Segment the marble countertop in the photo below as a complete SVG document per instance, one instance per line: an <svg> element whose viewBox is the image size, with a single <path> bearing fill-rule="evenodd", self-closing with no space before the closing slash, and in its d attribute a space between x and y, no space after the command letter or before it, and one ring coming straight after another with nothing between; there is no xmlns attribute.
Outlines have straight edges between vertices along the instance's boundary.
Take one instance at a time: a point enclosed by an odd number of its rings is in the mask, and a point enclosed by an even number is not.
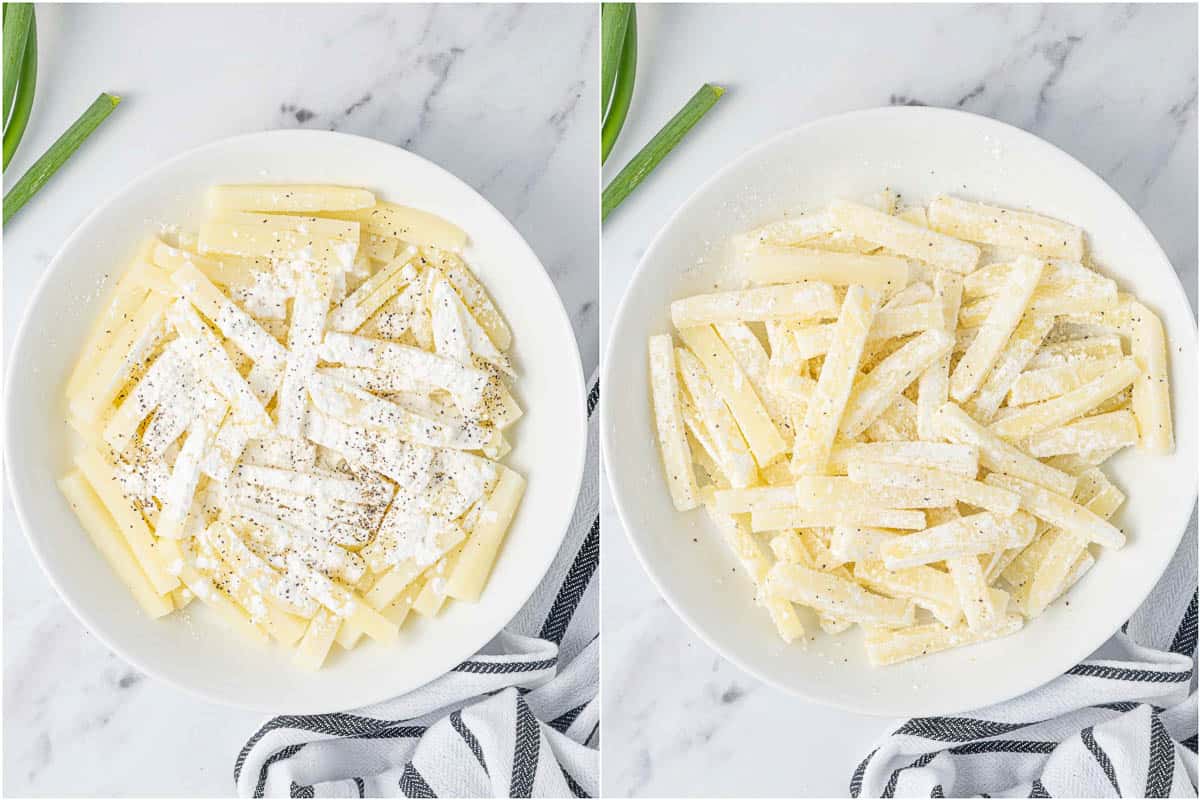
<svg viewBox="0 0 1200 800"><path fill-rule="evenodd" d="M586 375L598 364L596 186L598 13L591 6L237 5L39 5L39 92L30 128L8 174L17 177L102 89L122 95L125 101L104 126L3 232L6 351L29 296L55 251L84 215L132 179L172 155L217 138L257 130L298 127L342 130L392 142L431 159L468 181L517 225L550 272L575 327ZM85 632L42 575L7 504L4 535L4 794L11 796L219 796L232 794L232 760L263 715L213 706L138 674Z"/></svg>
<svg viewBox="0 0 1200 800"><path fill-rule="evenodd" d="M1195 6L733 6L669 5L639 8L639 66L630 120L603 173L607 181L704 80L720 83L729 91L686 140L603 226L602 341L635 266L653 235L687 196L717 168L779 131L837 112L885 105L913 103L962 108L1023 127L1073 154L1113 185L1147 222L1179 272L1194 310L1196 302L1197 47ZM608 796L845 796L852 768L891 721L827 709L778 693L726 662L689 631L659 597L635 559L611 502L603 505L604 785Z"/></svg>

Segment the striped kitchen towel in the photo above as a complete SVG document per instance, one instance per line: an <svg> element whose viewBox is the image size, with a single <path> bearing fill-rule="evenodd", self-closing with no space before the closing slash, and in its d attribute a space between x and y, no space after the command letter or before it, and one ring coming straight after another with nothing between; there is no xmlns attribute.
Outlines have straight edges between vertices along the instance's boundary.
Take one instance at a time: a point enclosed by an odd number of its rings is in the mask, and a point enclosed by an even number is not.
<svg viewBox="0 0 1200 800"><path fill-rule="evenodd" d="M961 715L910 719L900 723L856 768L850 782L851 797L1197 797L1197 702L1195 662L1197 646L1197 535L1195 515L1167 573L1132 618L1099 654L1107 657L1084 661L1050 683L1015 699Z"/></svg>
<svg viewBox="0 0 1200 800"><path fill-rule="evenodd" d="M599 625L598 580L594 580L599 561L598 476L598 381L593 377L587 399L589 423L587 464L582 489L567 537L547 575L511 624L479 653L417 691L347 713L275 717L264 723L242 748L233 771L240 797L506 797L589 797L599 792L598 733Z"/></svg>

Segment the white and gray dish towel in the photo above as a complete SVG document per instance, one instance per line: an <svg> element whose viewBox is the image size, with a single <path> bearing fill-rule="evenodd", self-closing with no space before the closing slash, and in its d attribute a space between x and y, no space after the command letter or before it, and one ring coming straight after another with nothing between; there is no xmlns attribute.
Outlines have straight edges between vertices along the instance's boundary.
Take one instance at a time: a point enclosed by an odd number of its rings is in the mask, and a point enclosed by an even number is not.
<svg viewBox="0 0 1200 800"><path fill-rule="evenodd" d="M849 785L851 797L990 797L1144 798L1197 796L1197 701L1195 662L1197 646L1197 532L1195 515L1166 574L1136 613L1104 649L1047 684L1015 699L960 715L908 719L898 724L855 769Z"/></svg>
<svg viewBox="0 0 1200 800"><path fill-rule="evenodd" d="M584 480L570 528L560 552L534 594L507 628L481 651L445 675L408 694L351 712L273 717L260 727L241 750L233 772L240 797L593 797L599 794L599 619L598 418L599 384L593 377L587 397L588 449Z"/></svg>

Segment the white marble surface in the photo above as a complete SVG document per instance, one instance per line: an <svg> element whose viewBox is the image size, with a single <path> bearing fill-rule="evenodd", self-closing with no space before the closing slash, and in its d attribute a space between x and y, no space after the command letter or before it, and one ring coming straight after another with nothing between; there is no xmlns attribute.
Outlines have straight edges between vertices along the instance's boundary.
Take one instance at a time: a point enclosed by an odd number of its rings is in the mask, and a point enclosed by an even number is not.
<svg viewBox="0 0 1200 800"><path fill-rule="evenodd" d="M596 186L598 14L591 6L267 6L39 5L40 75L33 121L8 175L18 176L102 89L123 95L124 102L100 131L4 231L5 350L37 280L61 242L89 210L147 169L183 150L226 135L282 127L336 128L398 144L441 164L473 185L517 225L551 273L575 326L587 374L598 364ZM233 757L262 716L209 705L136 673L87 634L54 593L36 564L7 504L4 535L4 791L6 795L77 796L218 796L231 794Z"/></svg>
<svg viewBox="0 0 1200 800"><path fill-rule="evenodd" d="M630 120L603 173L607 181L704 80L724 84L729 92L687 139L604 225L602 267L602 340L634 267L652 237L678 205L714 170L778 131L836 112L907 102L962 108L1024 127L1068 151L1109 181L1142 215L1179 271L1195 308L1197 244L1196 11L1195 6L740 6L675 5L639 8L639 70ZM694 637L656 594L628 545L611 503L603 505L604 721L603 783L608 796L845 796L851 770L890 721L850 715L781 695L735 668Z"/></svg>

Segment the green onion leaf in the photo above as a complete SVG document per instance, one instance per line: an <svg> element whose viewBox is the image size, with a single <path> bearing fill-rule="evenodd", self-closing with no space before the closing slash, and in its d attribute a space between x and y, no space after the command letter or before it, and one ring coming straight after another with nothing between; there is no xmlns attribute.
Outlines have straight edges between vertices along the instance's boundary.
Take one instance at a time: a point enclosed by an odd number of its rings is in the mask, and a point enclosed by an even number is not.
<svg viewBox="0 0 1200 800"><path fill-rule="evenodd" d="M601 84L602 120L606 117L621 56L621 51L626 35L626 30L633 6L633 3L604 3L602 7L601 28Z"/></svg>
<svg viewBox="0 0 1200 800"><path fill-rule="evenodd" d="M38 61L36 18L31 17L29 33L17 86L16 96L10 120L3 132L3 168L6 169L17 149L27 126L31 113L36 88Z"/></svg>
<svg viewBox="0 0 1200 800"><path fill-rule="evenodd" d="M612 99L608 112L603 121L601 140L602 145L601 164L605 162L619 136L627 117L633 94L637 60L637 36L636 7L631 11L617 71Z"/></svg>
<svg viewBox="0 0 1200 800"><path fill-rule="evenodd" d="M725 91L722 87L705 83L692 97L633 158L602 192L602 221L621 203L680 141L717 101Z"/></svg>
<svg viewBox="0 0 1200 800"><path fill-rule="evenodd" d="M33 13L33 6L29 3L16 3L6 10L3 27L3 59L1 68L3 72L3 126L7 129L13 105L17 84L23 61ZM8 18L8 12L12 13L12 18Z"/></svg>
<svg viewBox="0 0 1200 800"><path fill-rule="evenodd" d="M91 134L111 113L120 101L119 97L102 92L82 115L50 147L12 187L3 199L3 222L7 223L11 217L33 197Z"/></svg>

